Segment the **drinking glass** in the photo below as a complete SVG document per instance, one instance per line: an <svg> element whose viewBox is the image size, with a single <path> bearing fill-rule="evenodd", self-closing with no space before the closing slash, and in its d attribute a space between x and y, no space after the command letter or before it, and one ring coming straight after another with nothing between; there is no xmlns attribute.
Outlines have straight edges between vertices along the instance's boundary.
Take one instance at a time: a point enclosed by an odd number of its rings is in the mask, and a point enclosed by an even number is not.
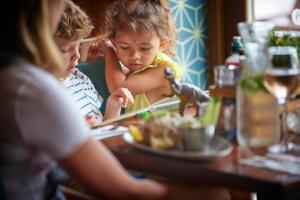
<svg viewBox="0 0 300 200"><path fill-rule="evenodd" d="M264 154L272 144L280 143L279 120L277 113L276 115L277 109L277 101L272 95L266 92L263 86L263 75L265 71L270 65L270 61L268 51L268 45L274 24L267 22L260 22L256 21L251 23L243 22L238 23L238 30L242 38L244 45L245 55L244 62L241 69L241 78L237 88L237 140L239 145L259 154Z"/></svg>
<svg viewBox="0 0 300 200"><path fill-rule="evenodd" d="M277 100L278 105L283 108L280 116L281 122L281 130L282 138L280 144L273 145L268 149L272 152L286 152L290 150L292 145L289 145L287 131L286 121L287 107L287 103L288 99L298 86L300 74L299 61L296 48L289 46L283 47L270 47L268 52L271 63L264 73L264 84L267 89Z"/></svg>
<svg viewBox="0 0 300 200"><path fill-rule="evenodd" d="M227 66L225 65L217 65L216 67L215 65L214 71L215 85L218 87L233 87L237 84L239 76L239 67L232 65Z"/></svg>

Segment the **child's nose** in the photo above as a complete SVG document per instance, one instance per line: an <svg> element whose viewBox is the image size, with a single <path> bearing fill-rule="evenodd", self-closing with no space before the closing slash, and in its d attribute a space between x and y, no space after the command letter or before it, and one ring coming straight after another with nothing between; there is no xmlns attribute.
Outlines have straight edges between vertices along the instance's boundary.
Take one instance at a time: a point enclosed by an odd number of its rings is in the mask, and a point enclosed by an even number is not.
<svg viewBox="0 0 300 200"><path fill-rule="evenodd" d="M79 60L80 56L79 49L77 49L73 51L72 60L74 61L75 60Z"/></svg>
<svg viewBox="0 0 300 200"><path fill-rule="evenodd" d="M140 53L137 51L132 51L131 56L132 58L139 59L140 57Z"/></svg>

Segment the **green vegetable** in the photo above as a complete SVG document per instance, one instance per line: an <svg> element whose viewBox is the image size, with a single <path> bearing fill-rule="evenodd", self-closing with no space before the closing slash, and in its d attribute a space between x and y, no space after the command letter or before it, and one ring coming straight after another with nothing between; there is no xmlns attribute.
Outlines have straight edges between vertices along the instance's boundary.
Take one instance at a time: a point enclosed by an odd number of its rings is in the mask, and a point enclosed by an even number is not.
<svg viewBox="0 0 300 200"><path fill-rule="evenodd" d="M154 118L159 117L157 118L163 117L168 115L169 116L171 115L171 111L164 109L158 109L160 110L156 110L152 112L149 114L149 118Z"/></svg>
<svg viewBox="0 0 300 200"><path fill-rule="evenodd" d="M201 127L201 123L198 120L198 119L192 116L185 116L179 119L179 125L181 128L190 129L199 128Z"/></svg>
<svg viewBox="0 0 300 200"><path fill-rule="evenodd" d="M140 114L143 120L147 121L148 120L150 116L149 117L149 112L143 112Z"/></svg>
<svg viewBox="0 0 300 200"><path fill-rule="evenodd" d="M216 124L218 120L219 115L221 107L221 103L222 101L220 97L212 97L209 101L204 115L203 117L199 119L201 124L205 127L212 124Z"/></svg>

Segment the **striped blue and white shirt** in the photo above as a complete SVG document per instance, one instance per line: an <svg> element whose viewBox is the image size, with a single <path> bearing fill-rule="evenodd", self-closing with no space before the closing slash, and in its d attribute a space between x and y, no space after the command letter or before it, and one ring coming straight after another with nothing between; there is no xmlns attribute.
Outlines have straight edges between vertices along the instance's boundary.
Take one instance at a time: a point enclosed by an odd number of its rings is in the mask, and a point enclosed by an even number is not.
<svg viewBox="0 0 300 200"><path fill-rule="evenodd" d="M99 109L103 100L95 88L93 84L89 78L79 70L75 69L74 73L73 73L63 81L63 85L64 85L67 91L71 96L75 103L77 108L83 116L92 115L96 122L98 124L102 122L103 116Z"/></svg>

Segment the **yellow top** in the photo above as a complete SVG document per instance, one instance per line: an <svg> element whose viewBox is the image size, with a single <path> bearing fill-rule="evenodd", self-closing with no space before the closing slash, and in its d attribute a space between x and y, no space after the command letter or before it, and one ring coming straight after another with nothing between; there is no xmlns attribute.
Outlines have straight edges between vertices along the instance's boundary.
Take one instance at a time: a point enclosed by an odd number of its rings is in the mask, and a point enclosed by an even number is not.
<svg viewBox="0 0 300 200"><path fill-rule="evenodd" d="M163 53L159 52L158 51L156 58L152 64L135 71L128 76L139 73L147 69L153 67L157 67L158 65L166 67L172 68L176 79L180 79L182 75L182 73L180 69L178 64L171 59L170 57ZM128 107L125 112L130 112L139 110L143 108L149 107L151 105L147 98L145 93L140 93L142 94L135 95L134 98L134 104Z"/></svg>

